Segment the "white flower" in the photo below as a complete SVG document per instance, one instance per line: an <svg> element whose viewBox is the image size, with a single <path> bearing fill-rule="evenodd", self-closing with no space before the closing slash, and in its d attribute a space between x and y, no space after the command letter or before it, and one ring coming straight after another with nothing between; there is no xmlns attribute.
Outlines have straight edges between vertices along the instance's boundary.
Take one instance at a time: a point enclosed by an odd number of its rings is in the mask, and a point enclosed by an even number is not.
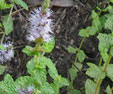
<svg viewBox="0 0 113 94"><path fill-rule="evenodd" d="M14 52L13 47L11 43L6 43L2 45L7 49L5 50L0 50L0 61L1 63L9 61L11 61L11 58L14 57Z"/></svg>
<svg viewBox="0 0 113 94"><path fill-rule="evenodd" d="M43 40L47 42L51 40L51 34L53 33L52 30L53 26L52 21L53 20L49 18L51 13L52 13L49 8L46 12L47 13L43 13L41 8L38 8L36 9L35 10L31 12L29 20L30 24L30 29L28 31L29 35L27 35L27 40L32 41L36 40L38 38L43 38Z"/></svg>

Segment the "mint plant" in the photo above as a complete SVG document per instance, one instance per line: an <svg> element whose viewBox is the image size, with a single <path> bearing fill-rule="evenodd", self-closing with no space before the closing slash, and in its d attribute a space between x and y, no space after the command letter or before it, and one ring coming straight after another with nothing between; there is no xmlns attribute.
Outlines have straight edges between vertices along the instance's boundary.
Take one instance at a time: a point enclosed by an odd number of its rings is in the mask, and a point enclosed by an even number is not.
<svg viewBox="0 0 113 94"><path fill-rule="evenodd" d="M113 14L112 9L113 11L113 5L112 7L113 0L109 0L108 3L108 5L103 9L101 9L98 5L97 8L98 13L93 10L91 15L92 19L92 21L91 26L86 27L85 29L81 29L79 33L80 36L83 37L81 42L79 48L74 48L70 46L67 48L68 52L75 53L76 55L75 62L73 64L71 69L69 70L71 81L69 88L69 92L72 92L72 90L75 92L73 93L68 93L70 94L80 94L80 92L78 93L78 91L73 88L73 81L77 76L77 72L79 72L82 68L75 64L77 64L77 63L82 66L83 65L79 62L83 62L85 58L85 56L84 52L80 53L82 44L83 44L84 40L88 37L92 36L96 34L99 41L98 47L100 54L101 57L100 58L99 64L97 65L91 62L88 62L87 64L89 67L87 71L86 70L86 74L92 78L93 78L93 80L87 79L85 83L85 94L100 94L100 90L102 82L105 78L106 77L110 78L112 82L113 80L113 73L112 68L113 70L113 64L110 64L112 56L113 56L113 37L113 32L112 34L113 28ZM110 85L108 85L105 90L107 94L112 94L113 87L110 87ZM107 32L106 33L104 32L103 31L103 30Z"/></svg>
<svg viewBox="0 0 113 94"><path fill-rule="evenodd" d="M50 19L51 11L49 8L50 2L50 0L45 0L42 6L43 7L38 8L31 12L31 14L29 19L30 23L30 28L28 32L29 33L26 37L26 39L30 41L35 43L35 45L34 47L28 46L25 47L22 51L28 55L33 57L32 59L28 61L27 66L27 70L29 74L29 76L22 76L18 78L14 81L10 74L8 74L5 76L4 80L0 82L0 93L3 94L59 94L60 92L59 93L60 88L64 86L68 86L69 84L68 80L60 75L59 75L55 66L51 60L51 59L44 56L44 53L49 53L53 50L55 43L55 41L52 35L51 36L52 30L52 19ZM47 79L47 75L49 75L52 81L50 83Z"/></svg>
<svg viewBox="0 0 113 94"><path fill-rule="evenodd" d="M3 62L10 61L13 56L14 58L14 55L13 46L11 42L6 43L4 42L5 36L10 34L13 30L13 24L12 15L13 9L16 4L19 5L25 9L28 10L28 6L27 5L24 1L20 0L10 0L11 3L9 4L4 0L0 0L0 10L3 10L10 9L10 10L9 14L4 17L2 21L2 23L0 23L0 28L4 28L3 34L1 39L0 48L0 63L4 64L3 63ZM1 67L0 71L3 73L3 71Z"/></svg>

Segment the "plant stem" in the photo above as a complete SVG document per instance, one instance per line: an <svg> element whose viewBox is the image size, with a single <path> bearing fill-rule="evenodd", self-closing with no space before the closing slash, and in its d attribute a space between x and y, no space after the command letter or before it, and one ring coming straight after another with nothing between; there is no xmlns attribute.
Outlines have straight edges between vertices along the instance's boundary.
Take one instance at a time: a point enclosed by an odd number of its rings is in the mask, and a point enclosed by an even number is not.
<svg viewBox="0 0 113 94"><path fill-rule="evenodd" d="M81 48L86 37L83 37L81 41L80 45L77 52L79 52ZM74 64L76 64L78 57L76 56Z"/></svg>
<svg viewBox="0 0 113 94"><path fill-rule="evenodd" d="M100 81L99 79L95 92L95 94L98 94L98 89L99 89L102 82L102 78Z"/></svg>
<svg viewBox="0 0 113 94"><path fill-rule="evenodd" d="M10 17L11 16L14 5L11 7L11 9L8 17L7 24L8 25ZM3 43L5 36L6 35L4 31L1 41L1 45Z"/></svg>
<svg viewBox="0 0 113 94"><path fill-rule="evenodd" d="M100 67L101 67L102 61L102 57L100 57L99 66Z"/></svg>
<svg viewBox="0 0 113 94"><path fill-rule="evenodd" d="M106 71L108 66L112 57L112 55L110 54L106 63L104 70L105 73Z"/></svg>
<svg viewBox="0 0 113 94"><path fill-rule="evenodd" d="M106 63L105 64L104 71L105 73L110 62L112 57L111 53L110 52L108 59ZM98 94L98 89L99 89L101 84L103 80L104 79L100 79L97 84L96 91L95 89L95 94Z"/></svg>

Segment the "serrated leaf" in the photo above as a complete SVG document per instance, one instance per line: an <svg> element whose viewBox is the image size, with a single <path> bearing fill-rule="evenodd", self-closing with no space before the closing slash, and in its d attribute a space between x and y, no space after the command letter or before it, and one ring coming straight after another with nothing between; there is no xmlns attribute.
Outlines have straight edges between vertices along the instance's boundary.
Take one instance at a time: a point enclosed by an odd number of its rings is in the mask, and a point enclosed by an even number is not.
<svg viewBox="0 0 113 94"><path fill-rule="evenodd" d="M77 75L77 73L76 69L72 67L72 68L69 69L69 73L70 75L71 81L73 81Z"/></svg>
<svg viewBox="0 0 113 94"><path fill-rule="evenodd" d="M4 80L0 82L0 87L2 91L0 91L1 93L3 90L4 93L2 94L6 93L4 94L9 94L10 91L10 94L18 94L18 93L15 82L13 81L12 77L8 74L7 74L4 79Z"/></svg>
<svg viewBox="0 0 113 94"><path fill-rule="evenodd" d="M0 75L2 75L5 71L6 67L1 65L0 66Z"/></svg>
<svg viewBox="0 0 113 94"><path fill-rule="evenodd" d="M92 80L88 79L87 79L85 83L85 94L95 94L96 86L96 82L95 84ZM100 92L96 93L99 94L99 93Z"/></svg>
<svg viewBox="0 0 113 94"><path fill-rule="evenodd" d="M18 77L20 78L16 79L15 84L16 84L16 88L20 89L22 87L26 88L27 87L30 85L32 85L34 80L32 80L34 79L29 76L21 76L23 77Z"/></svg>
<svg viewBox="0 0 113 94"><path fill-rule="evenodd" d="M54 90L49 83L45 82L47 83L44 83L41 87L41 94L54 94L55 93Z"/></svg>
<svg viewBox="0 0 113 94"><path fill-rule="evenodd" d="M11 33L13 29L13 23L12 16L8 16L10 15L6 16L5 16L3 20L3 24L5 31L6 36L7 35Z"/></svg>
<svg viewBox="0 0 113 94"><path fill-rule="evenodd" d="M28 10L28 5L22 0L10 0L13 2L17 4L18 5L19 5L25 9Z"/></svg>
<svg viewBox="0 0 113 94"><path fill-rule="evenodd" d="M111 79L113 82L113 64L109 64L107 68L107 77Z"/></svg>
<svg viewBox="0 0 113 94"><path fill-rule="evenodd" d="M110 30L113 31L113 15L109 17L108 17L105 23L105 28Z"/></svg>
<svg viewBox="0 0 113 94"><path fill-rule="evenodd" d="M96 37L99 39L99 50L102 51L106 48L109 48L112 44L113 46L113 36L110 34L106 34L98 33L100 34Z"/></svg>
<svg viewBox="0 0 113 94"><path fill-rule="evenodd" d="M70 53L76 53L77 50L78 49L71 46L68 46L67 51Z"/></svg>
<svg viewBox="0 0 113 94"><path fill-rule="evenodd" d="M49 53L52 51L55 45L55 41L53 37L51 40L52 41L46 42L44 42L42 46L42 47L44 51L44 52Z"/></svg>
<svg viewBox="0 0 113 94"><path fill-rule="evenodd" d="M89 67L86 73L87 75L93 78L100 79L104 79L106 75L105 72L102 71L99 67L92 63L87 63Z"/></svg>
<svg viewBox="0 0 113 94"><path fill-rule="evenodd" d="M106 93L108 94L112 94L112 90L109 85L108 85L106 89Z"/></svg>
<svg viewBox="0 0 113 94"><path fill-rule="evenodd" d="M77 55L79 62L83 62L86 56L84 52L85 51L80 50L77 54Z"/></svg>

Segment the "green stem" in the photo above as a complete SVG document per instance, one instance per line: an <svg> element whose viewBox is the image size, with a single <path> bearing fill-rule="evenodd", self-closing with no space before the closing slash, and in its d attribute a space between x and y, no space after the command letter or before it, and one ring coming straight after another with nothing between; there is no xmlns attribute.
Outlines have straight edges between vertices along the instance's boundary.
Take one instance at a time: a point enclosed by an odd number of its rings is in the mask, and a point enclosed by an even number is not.
<svg viewBox="0 0 113 94"><path fill-rule="evenodd" d="M11 9L8 17L7 24L8 25L10 17L11 16L14 5L11 7ZM4 31L1 41L1 45L3 43L5 36L6 35Z"/></svg>
<svg viewBox="0 0 113 94"><path fill-rule="evenodd" d="M110 54L106 63L104 70L105 73L106 71L108 66L111 60L112 56L111 54Z"/></svg>
<svg viewBox="0 0 113 94"><path fill-rule="evenodd" d="M100 67L101 67L102 61L102 57L100 57L99 66Z"/></svg>
<svg viewBox="0 0 113 94"><path fill-rule="evenodd" d="M110 53L109 56L104 68L104 72L106 72L108 66L111 60L112 56ZM104 79L100 79L97 84L96 91L95 89L95 94L98 94L98 89L99 89L101 84L103 80Z"/></svg>
<svg viewBox="0 0 113 94"><path fill-rule="evenodd" d="M81 48L86 37L83 37L79 47L78 49L78 53L79 52ZM76 56L74 64L76 64L78 57Z"/></svg>

